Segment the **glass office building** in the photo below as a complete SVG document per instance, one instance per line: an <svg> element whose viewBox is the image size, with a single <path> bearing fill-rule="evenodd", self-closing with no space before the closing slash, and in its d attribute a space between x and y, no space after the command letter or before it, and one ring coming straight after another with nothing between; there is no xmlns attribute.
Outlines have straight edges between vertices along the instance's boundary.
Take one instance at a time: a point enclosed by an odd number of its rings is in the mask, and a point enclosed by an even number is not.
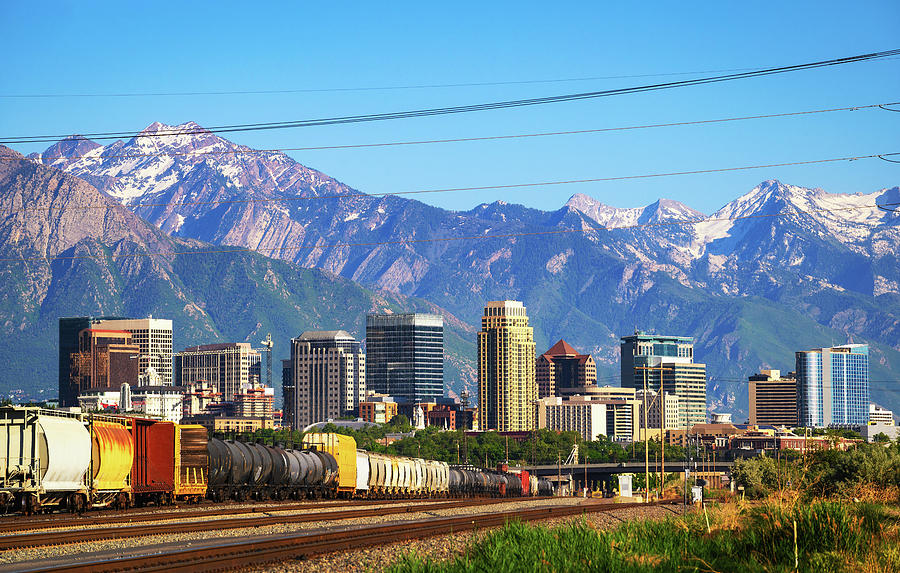
<svg viewBox="0 0 900 573"><path fill-rule="evenodd" d="M410 402L433 402L444 396L443 316L430 314L413 313L409 314L369 314L366 319L367 389Z"/></svg>
<svg viewBox="0 0 900 573"><path fill-rule="evenodd" d="M796 352L796 371L799 394L800 424L807 427L820 427L868 424L869 402L868 346L864 344L849 344L841 346Z"/></svg>
<svg viewBox="0 0 900 573"><path fill-rule="evenodd" d="M693 344L693 337L659 335L636 331L633 335L621 337L621 387L642 390L646 384L647 389L677 395L679 407L678 426L689 429L692 425L706 423L707 394L706 383L706 364L694 363Z"/></svg>

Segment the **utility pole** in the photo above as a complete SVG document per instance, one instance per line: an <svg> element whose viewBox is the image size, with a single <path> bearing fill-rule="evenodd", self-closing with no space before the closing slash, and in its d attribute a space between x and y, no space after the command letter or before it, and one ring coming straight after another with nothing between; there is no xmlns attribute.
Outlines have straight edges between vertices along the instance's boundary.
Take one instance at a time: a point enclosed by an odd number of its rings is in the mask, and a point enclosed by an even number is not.
<svg viewBox="0 0 900 573"><path fill-rule="evenodd" d="M649 442L648 411L648 390L647 367L641 367L643 372L643 422L645 437L645 502L649 502Z"/></svg>
<svg viewBox="0 0 900 573"><path fill-rule="evenodd" d="M665 427L665 406L663 373L667 368L661 364L657 366L636 366L635 369L643 370L644 378L643 411L644 409L643 423L645 435L645 476L647 492L646 498L649 502L649 426L647 410L654 404L658 408L660 420L659 421L661 454L658 459L660 472L659 497L662 498L665 473L664 441ZM659 372L659 388L651 403L648 398L648 371Z"/></svg>
<svg viewBox="0 0 900 573"><path fill-rule="evenodd" d="M588 483L587 474L587 465L588 467L587 455L585 455L584 458L584 471L585 493L585 497L587 497L587 491L589 487Z"/></svg>
<svg viewBox="0 0 900 573"><path fill-rule="evenodd" d="M558 469L557 492L557 496L561 495L560 494L561 486L561 469L560 465L561 461L561 454L562 453L558 452L557 469Z"/></svg>
<svg viewBox="0 0 900 573"><path fill-rule="evenodd" d="M663 380L663 368L660 364L659 377L659 393L658 398L660 401L660 435L661 457L661 461L660 465L661 469L660 494L660 499L662 499L664 493L665 475L665 419L666 407L663 388L664 387Z"/></svg>

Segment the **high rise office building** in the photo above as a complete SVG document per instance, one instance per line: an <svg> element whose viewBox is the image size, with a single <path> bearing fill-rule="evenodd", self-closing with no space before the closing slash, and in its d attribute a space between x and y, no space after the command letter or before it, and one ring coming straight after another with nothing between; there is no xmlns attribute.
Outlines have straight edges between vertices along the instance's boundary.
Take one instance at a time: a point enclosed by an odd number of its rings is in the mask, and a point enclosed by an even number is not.
<svg viewBox="0 0 900 573"><path fill-rule="evenodd" d="M648 334L638 331L634 335L621 337L621 386L642 390L646 381L647 390L658 390L678 396L678 426L682 428L704 423L706 419L706 365L695 363L693 359L693 339L689 337Z"/></svg>
<svg viewBox="0 0 900 573"><path fill-rule="evenodd" d="M134 385L138 383L138 364L139 348L131 343L131 334L126 331L109 330L86 328L79 333L79 351L71 355L69 381L72 392L77 396L86 391L103 389L117 391L125 384Z"/></svg>
<svg viewBox="0 0 900 573"><path fill-rule="evenodd" d="M809 427L823 427L843 425L866 425L869 418L869 393L868 344L848 344L840 346L795 352L800 424Z"/></svg>
<svg viewBox="0 0 900 573"><path fill-rule="evenodd" d="M158 376L158 381L147 380L146 384L172 385L173 380L172 369L172 363L173 350L172 346L173 326L172 320L149 318L140 319L104 319L97 322L95 328L128 331L132 336L132 343L140 347L140 356L138 362L139 374L143 376L148 373L148 369L152 368Z"/></svg>
<svg viewBox="0 0 900 573"><path fill-rule="evenodd" d="M365 357L361 350L360 343L344 330L332 331L308 331L291 341L291 361L290 378L283 381L285 385L285 418L291 420L292 428L301 430L310 424L358 411L360 401L364 401L366 392Z"/></svg>
<svg viewBox="0 0 900 573"><path fill-rule="evenodd" d="M375 392L411 402L433 402L444 396L443 363L443 316L429 314L413 313L409 314L371 314L366 316L366 388Z"/></svg>
<svg viewBox="0 0 900 573"><path fill-rule="evenodd" d="M780 370L762 370L759 374L751 375L749 379L749 423L755 425L769 425L793 427L799 425L798 389L794 372L782 377Z"/></svg>
<svg viewBox="0 0 900 573"><path fill-rule="evenodd" d="M536 362L536 378L538 386L539 397L557 396L565 394L585 393L591 388L595 387L597 378L595 361L590 354L580 354L564 340L560 340L546 352L539 356Z"/></svg>
<svg viewBox="0 0 900 573"><path fill-rule="evenodd" d="M90 328L100 320L115 319L119 317L97 317L84 316L80 317L61 317L58 321L58 348L59 352L58 363L58 394L60 406L73 407L78 406L78 386L71 381L72 361L72 356L79 353L81 348L81 331Z"/></svg>
<svg viewBox="0 0 900 573"><path fill-rule="evenodd" d="M479 422L482 430L517 431L531 430L536 427L534 402L539 398L535 376L535 345L533 337L533 328L529 326L526 308L519 301L493 301L486 304L482 321L482 327L477 337L479 404Z"/></svg>
<svg viewBox="0 0 900 573"><path fill-rule="evenodd" d="M232 402L235 396L242 388L253 385L258 385L260 381L261 359L260 353L252 348L250 343L223 343L190 347L174 355L175 381L177 385L186 387L191 384L206 383L227 402Z"/></svg>

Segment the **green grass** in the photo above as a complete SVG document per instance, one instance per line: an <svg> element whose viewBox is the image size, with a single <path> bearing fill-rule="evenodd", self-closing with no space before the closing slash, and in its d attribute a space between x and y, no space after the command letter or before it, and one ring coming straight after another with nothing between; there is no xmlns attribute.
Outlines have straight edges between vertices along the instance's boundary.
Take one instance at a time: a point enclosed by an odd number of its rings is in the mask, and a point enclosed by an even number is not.
<svg viewBox="0 0 900 573"><path fill-rule="evenodd" d="M834 502L817 502L805 506L787 507L772 505L739 510L732 506L710 512L711 527L708 533L704 514L698 513L656 521L629 521L612 530L596 530L589 518L553 529L519 523L479 536L461 556L449 561L437 562L411 554L405 555L386 569L391 573L536 571L683 572L687 571L794 572L793 526L797 525L797 553L800 571L897 571L900 566L897 511L873 504L845 504Z"/></svg>

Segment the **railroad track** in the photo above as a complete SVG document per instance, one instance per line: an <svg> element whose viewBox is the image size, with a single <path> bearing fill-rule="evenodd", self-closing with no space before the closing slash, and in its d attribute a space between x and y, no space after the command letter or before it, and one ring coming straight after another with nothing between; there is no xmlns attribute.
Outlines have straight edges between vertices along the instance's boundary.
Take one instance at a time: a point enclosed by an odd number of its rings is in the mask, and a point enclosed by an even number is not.
<svg viewBox="0 0 900 573"><path fill-rule="evenodd" d="M265 513L308 509L313 510L374 505L388 505L410 503L409 498L400 500L351 500L285 503L273 505L236 507L220 506L192 509L145 511L130 511L100 514L90 513L80 516L69 514L56 514L52 516L19 517L0 521L0 536L25 530L38 530L54 528L80 527L86 525L99 525L128 524L159 520L241 514Z"/></svg>
<svg viewBox="0 0 900 573"><path fill-rule="evenodd" d="M117 556L111 559L97 558L87 561L71 563L27 566L19 571L31 573L53 573L64 571L75 573L109 573L123 571L150 572L204 572L221 571L291 559L302 559L334 552L491 527L501 526L511 521L532 521L672 503L668 502L654 502L649 504L639 503L613 504L590 504L575 506L555 506L507 511L487 514L434 518L383 525L370 525L320 533L290 534L246 541L214 544L198 547L138 556Z"/></svg>
<svg viewBox="0 0 900 573"><path fill-rule="evenodd" d="M68 530L13 534L0 537L0 550L8 550L116 539L121 539L166 534L190 533L220 530L250 528L296 523L353 519L367 517L411 513L533 500L542 498L478 498L458 501L453 500L427 503L422 503L393 507L358 508L334 511L284 515L270 515L186 522L167 522L142 525L118 526ZM46 528L60 528L59 521L46 526ZM162 519L154 515L150 515L145 521ZM185 518L180 512L174 519ZM75 525L85 525L84 520ZM124 519L132 516L120 516Z"/></svg>

